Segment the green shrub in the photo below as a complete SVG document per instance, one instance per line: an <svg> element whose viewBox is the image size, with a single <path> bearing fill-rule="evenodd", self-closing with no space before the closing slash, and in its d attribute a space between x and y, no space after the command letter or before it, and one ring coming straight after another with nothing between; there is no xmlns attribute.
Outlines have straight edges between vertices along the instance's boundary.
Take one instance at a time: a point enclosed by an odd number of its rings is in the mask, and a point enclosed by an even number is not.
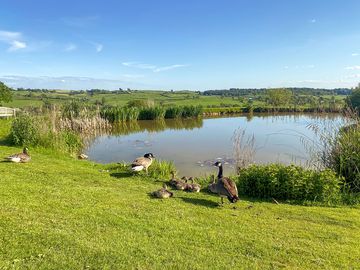
<svg viewBox="0 0 360 270"><path fill-rule="evenodd" d="M153 164L149 167L149 176L153 178L159 178L162 180L166 180L170 179L171 171L176 171L175 167L173 163L173 162L157 160L154 160Z"/></svg>
<svg viewBox="0 0 360 270"><path fill-rule="evenodd" d="M77 100L74 99L69 102L67 102L63 105L62 112L62 116L65 118L75 118L80 116L82 110L84 110L84 106L83 103L78 100Z"/></svg>
<svg viewBox="0 0 360 270"><path fill-rule="evenodd" d="M60 139L61 137L64 142L64 144L59 144L67 147L64 149L66 152L75 153L79 151L83 146L83 141L79 135L74 132L70 131L64 131L60 133L59 132Z"/></svg>
<svg viewBox="0 0 360 270"><path fill-rule="evenodd" d="M267 165L253 165L241 170L237 180L240 193L249 196L259 198L273 198L282 200L313 201L329 203L336 203L340 198L340 190L343 179L336 176L334 171L327 169L322 171L308 170L302 167L293 165L288 166L280 164L271 164Z"/></svg>
<svg viewBox="0 0 360 270"><path fill-rule="evenodd" d="M337 173L345 178L346 187L352 192L360 192L360 128L356 125L348 128L341 131L335 142L331 152L330 153L330 167L337 172Z"/></svg>
<svg viewBox="0 0 360 270"><path fill-rule="evenodd" d="M83 141L80 135L74 131L69 130L56 132L52 131L50 122L44 117L32 117L28 115L21 115L14 120L10 132L10 139L12 143L16 145L29 146L38 146L59 151L60 152L77 153L83 146Z"/></svg>
<svg viewBox="0 0 360 270"><path fill-rule="evenodd" d="M38 144L40 139L39 126L39 125L35 118L28 115L21 115L14 120L11 127L10 134L10 140L16 145L20 145L33 146Z"/></svg>
<svg viewBox="0 0 360 270"><path fill-rule="evenodd" d="M346 101L348 105L352 107L353 109L357 109L359 114L360 112L360 83L359 86L353 90L352 94L348 97Z"/></svg>

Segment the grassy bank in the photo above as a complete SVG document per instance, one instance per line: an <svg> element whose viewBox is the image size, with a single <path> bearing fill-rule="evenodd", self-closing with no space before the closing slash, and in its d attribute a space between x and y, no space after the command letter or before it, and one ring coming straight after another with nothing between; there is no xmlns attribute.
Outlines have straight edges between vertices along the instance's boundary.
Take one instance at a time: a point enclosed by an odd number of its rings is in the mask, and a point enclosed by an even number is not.
<svg viewBox="0 0 360 270"><path fill-rule="evenodd" d="M219 198L204 192L197 194L175 192L174 199L164 200L153 199L147 194L161 186L163 179L131 175L123 165L100 165L85 161L79 161L62 154L56 154L39 148L31 149L32 162L25 164L0 163L0 269L130 269L161 269L165 268L182 269L247 269L251 268L268 269L355 269L360 265L358 244L360 240L360 213L358 208L341 207L337 208L295 206L284 204L277 205L271 202L242 199L234 209L228 205L222 208L218 207ZM0 152L2 157L21 150L1 143ZM0 121L0 133L2 137L7 133L5 123Z"/></svg>

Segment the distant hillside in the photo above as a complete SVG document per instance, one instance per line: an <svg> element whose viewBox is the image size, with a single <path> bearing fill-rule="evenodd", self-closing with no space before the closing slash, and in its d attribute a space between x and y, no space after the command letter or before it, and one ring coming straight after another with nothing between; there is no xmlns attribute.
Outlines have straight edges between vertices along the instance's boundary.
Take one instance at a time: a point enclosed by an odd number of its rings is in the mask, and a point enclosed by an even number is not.
<svg viewBox="0 0 360 270"><path fill-rule="evenodd" d="M240 96L260 94L264 93L268 88L229 88L231 89L211 90L207 90L203 92L203 95L211 95L232 96ZM351 94L352 90L353 89L347 88L326 89L322 88L283 88L290 90L299 95L347 95Z"/></svg>

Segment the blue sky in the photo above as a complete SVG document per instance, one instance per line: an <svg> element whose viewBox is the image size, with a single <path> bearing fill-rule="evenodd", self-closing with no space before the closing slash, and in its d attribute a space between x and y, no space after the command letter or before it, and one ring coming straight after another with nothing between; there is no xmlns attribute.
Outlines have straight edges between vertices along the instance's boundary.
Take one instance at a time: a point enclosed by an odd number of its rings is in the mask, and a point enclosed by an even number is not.
<svg viewBox="0 0 360 270"><path fill-rule="evenodd" d="M112 0L95 1L2 0L0 11L0 80L13 87L32 87L66 89L86 89L93 88L114 89L129 87L135 89L183 89L200 90L236 87L245 88L298 86L334 88L356 86L360 79L360 0L224 0L220 1L202 0L165 1L149 0L116 1Z"/></svg>

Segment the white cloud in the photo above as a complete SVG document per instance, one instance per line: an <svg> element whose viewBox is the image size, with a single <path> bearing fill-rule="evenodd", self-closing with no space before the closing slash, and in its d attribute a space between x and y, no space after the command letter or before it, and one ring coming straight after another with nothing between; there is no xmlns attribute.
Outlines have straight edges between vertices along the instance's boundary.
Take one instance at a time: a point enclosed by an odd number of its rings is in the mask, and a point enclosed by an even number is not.
<svg viewBox="0 0 360 270"><path fill-rule="evenodd" d="M38 76L34 77L30 76L14 75L7 75L1 76L0 74L0 80L9 85L11 85L15 88L23 87L26 88L38 88L61 89L90 89L94 88L105 89L119 89L119 87L123 87L132 86L134 82L128 78L123 77L119 79L109 79L86 77L64 76L55 77L57 76ZM141 83L136 82L136 83L141 85Z"/></svg>
<svg viewBox="0 0 360 270"><path fill-rule="evenodd" d="M285 66L282 68L287 69L293 68L296 69L311 69L315 68L315 65L311 64L307 65L297 65L290 67L292 66Z"/></svg>
<svg viewBox="0 0 360 270"><path fill-rule="evenodd" d="M145 77L144 75L140 74L122 74L121 77L132 79L142 78Z"/></svg>
<svg viewBox="0 0 360 270"><path fill-rule="evenodd" d="M97 52L101 52L103 49L103 45L101 44L97 44L96 46L96 50Z"/></svg>
<svg viewBox="0 0 360 270"><path fill-rule="evenodd" d="M360 70L360 66L347 66L349 67L345 67L345 69L350 70Z"/></svg>
<svg viewBox="0 0 360 270"><path fill-rule="evenodd" d="M351 55L355 57L355 56L359 56L360 54L358 53L352 53Z"/></svg>
<svg viewBox="0 0 360 270"><path fill-rule="evenodd" d="M187 65L176 64L174 65L173 65L162 67L157 68L152 71L156 72L159 72L173 69L181 67L185 67Z"/></svg>
<svg viewBox="0 0 360 270"><path fill-rule="evenodd" d="M176 64L173 65L160 67L155 65L150 64L146 64L139 62L123 62L122 65L129 67L137 68L142 69L148 69L153 71L154 72L160 72L169 70L181 67L184 67L188 65Z"/></svg>
<svg viewBox="0 0 360 270"><path fill-rule="evenodd" d="M9 46L8 51L11 52L26 48L27 46L27 44L23 41L22 40L22 33L19 32L3 31L1 29L0 34L0 41L8 44Z"/></svg>
<svg viewBox="0 0 360 270"><path fill-rule="evenodd" d="M352 74L354 75L349 75L345 77L347 78L360 78L360 74Z"/></svg>
<svg viewBox="0 0 360 270"><path fill-rule="evenodd" d="M20 32L3 31L0 30L0 40L3 41L10 41L18 39L21 39L22 35Z"/></svg>
<svg viewBox="0 0 360 270"><path fill-rule="evenodd" d="M22 42L20 41L15 40L10 42L11 46L8 49L8 51L15 51L17 50L26 48L27 46L25 42Z"/></svg>
<svg viewBox="0 0 360 270"><path fill-rule="evenodd" d="M65 46L65 51L69 52L72 51L73 51L77 49L77 45L73 44L74 43L70 43Z"/></svg>
<svg viewBox="0 0 360 270"><path fill-rule="evenodd" d="M102 51L103 49L103 44L99 43L93 42L90 41L90 42L95 48L96 52L98 52L98 53Z"/></svg>
<svg viewBox="0 0 360 270"><path fill-rule="evenodd" d="M130 67L142 69L148 69L153 70L157 68L155 65L146 64L137 62L123 62L122 64L125 66Z"/></svg>
<svg viewBox="0 0 360 270"><path fill-rule="evenodd" d="M312 19L311 18L310 23L316 23L316 19Z"/></svg>

